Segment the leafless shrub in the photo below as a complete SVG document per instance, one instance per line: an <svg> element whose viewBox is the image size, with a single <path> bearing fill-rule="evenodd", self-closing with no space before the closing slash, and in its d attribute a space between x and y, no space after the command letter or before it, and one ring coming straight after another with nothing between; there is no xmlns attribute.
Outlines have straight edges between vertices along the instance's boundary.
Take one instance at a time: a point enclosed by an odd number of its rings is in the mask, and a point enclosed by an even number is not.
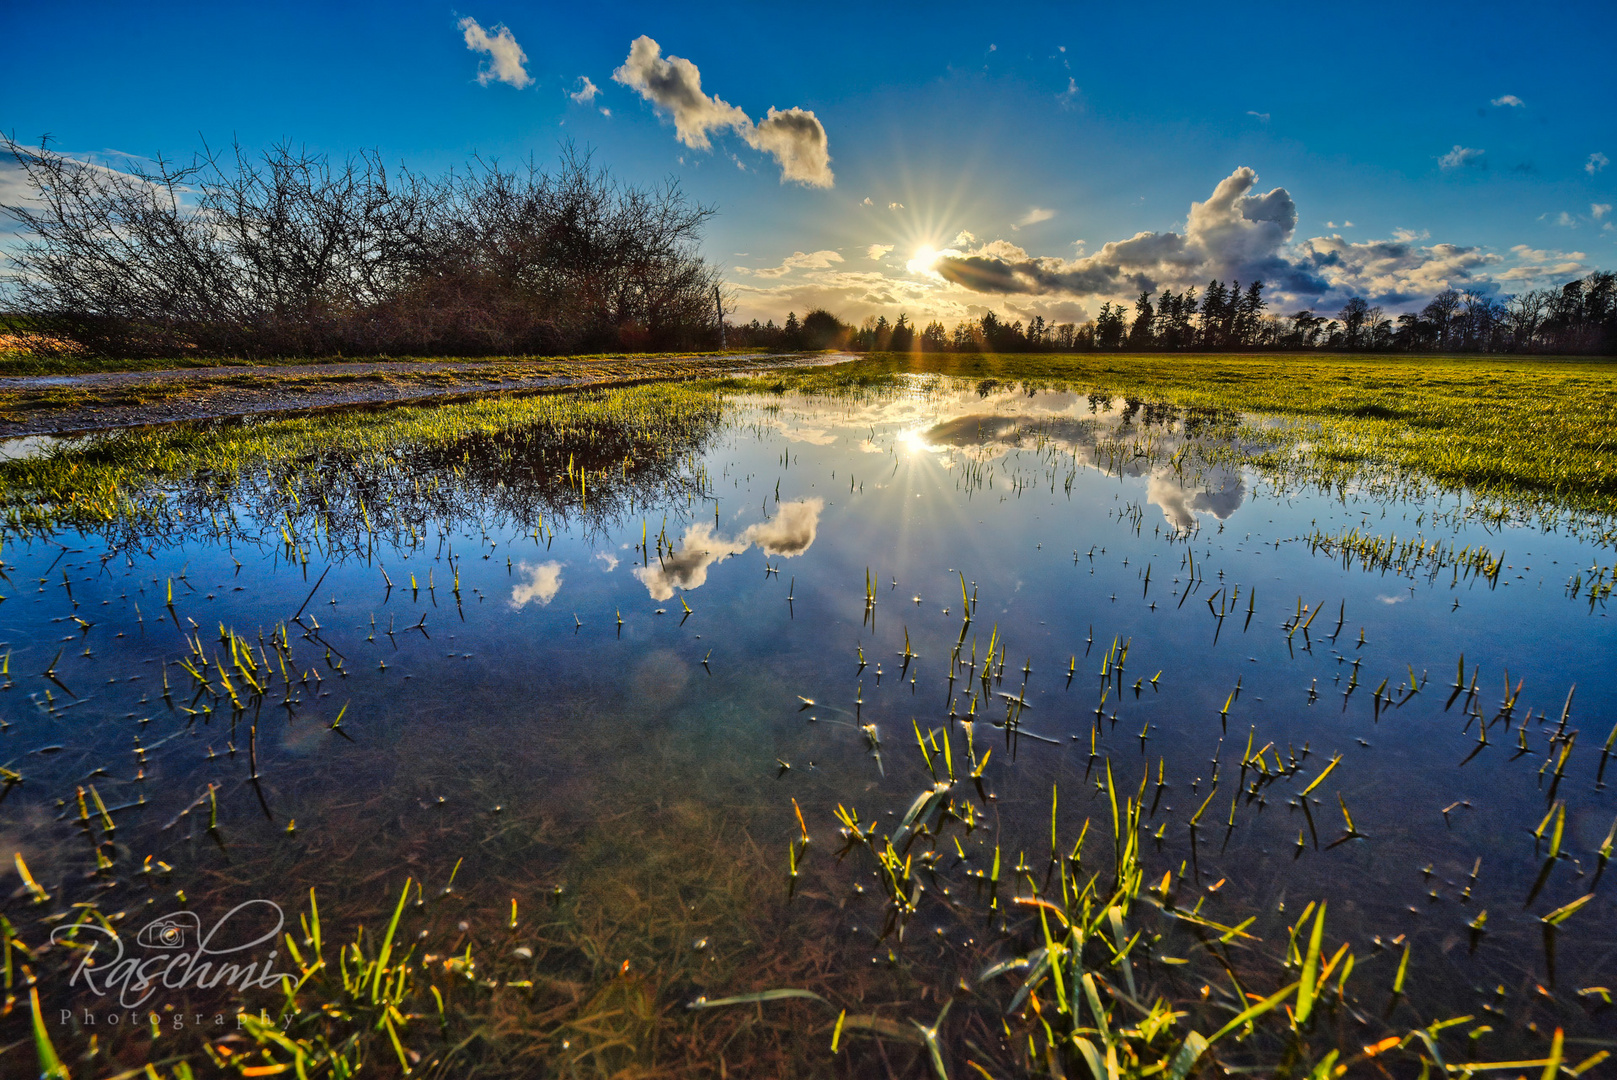
<svg viewBox="0 0 1617 1080"><path fill-rule="evenodd" d="M6 281L9 305L39 331L106 354L149 355L180 351L257 356L347 353L520 353L705 344L714 331L714 271L699 256L700 230L714 210L689 202L672 182L650 189L622 186L584 155L566 147L554 173L530 164L515 171L481 160L437 178L386 167L374 151L336 162L281 143L255 159L236 146L228 156L206 151L184 167L161 159L152 166L115 170L5 138L0 149L17 159L34 197L0 209L23 233Z"/></svg>

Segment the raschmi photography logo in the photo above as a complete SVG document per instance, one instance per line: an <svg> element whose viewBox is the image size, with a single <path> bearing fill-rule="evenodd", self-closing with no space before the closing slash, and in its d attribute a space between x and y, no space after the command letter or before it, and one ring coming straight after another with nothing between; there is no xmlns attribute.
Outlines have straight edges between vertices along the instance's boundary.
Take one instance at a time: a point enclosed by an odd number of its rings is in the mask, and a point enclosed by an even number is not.
<svg viewBox="0 0 1617 1080"><path fill-rule="evenodd" d="M76 988L81 985L100 998L116 998L121 1008L134 1009L145 1004L161 991L273 988L293 975L273 970L278 951L273 946L286 922L280 906L269 900L250 900L231 909L206 928L196 912L182 911L155 919L135 933L131 948L123 936L108 926L90 923L53 929L51 937L54 944L71 935L83 954L68 984ZM85 936L97 935L85 948Z"/></svg>

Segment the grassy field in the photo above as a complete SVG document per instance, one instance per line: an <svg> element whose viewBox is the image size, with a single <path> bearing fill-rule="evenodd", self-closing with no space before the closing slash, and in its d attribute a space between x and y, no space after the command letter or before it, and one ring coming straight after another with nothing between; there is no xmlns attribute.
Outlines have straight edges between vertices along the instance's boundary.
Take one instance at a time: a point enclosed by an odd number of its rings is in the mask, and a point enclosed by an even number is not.
<svg viewBox="0 0 1617 1080"><path fill-rule="evenodd" d="M1313 354L942 354L876 355L826 372L848 380L906 373L1068 385L1075 389L1199 408L1262 413L1295 421L1288 435L1293 448L1303 442L1316 470L1345 476L1371 468L1430 480L1447 489L1467 488L1480 497L1608 515L1617 510L1617 363L1610 359L1514 357L1384 356Z"/></svg>

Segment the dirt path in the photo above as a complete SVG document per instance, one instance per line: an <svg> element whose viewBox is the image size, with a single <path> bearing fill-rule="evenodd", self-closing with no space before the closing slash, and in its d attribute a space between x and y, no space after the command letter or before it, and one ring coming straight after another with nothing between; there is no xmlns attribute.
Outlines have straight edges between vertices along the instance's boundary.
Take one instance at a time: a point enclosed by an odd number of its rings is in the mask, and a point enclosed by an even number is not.
<svg viewBox="0 0 1617 1080"><path fill-rule="evenodd" d="M168 422L296 412L333 407L383 405L502 392L530 392L748 373L788 367L816 366L854 359L848 354L773 354L734 356L696 355L657 359L433 361L355 361L288 366L222 367L55 376L0 377L0 438L77 433Z"/></svg>

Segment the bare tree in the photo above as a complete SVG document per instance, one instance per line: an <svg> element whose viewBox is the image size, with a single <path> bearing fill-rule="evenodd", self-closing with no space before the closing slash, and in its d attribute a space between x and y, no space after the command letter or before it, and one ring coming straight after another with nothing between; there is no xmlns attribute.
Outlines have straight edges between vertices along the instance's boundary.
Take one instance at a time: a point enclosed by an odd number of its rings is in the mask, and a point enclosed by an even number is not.
<svg viewBox="0 0 1617 1080"><path fill-rule="evenodd" d="M205 151L189 164L114 170L6 139L0 146L19 160L34 199L3 209L25 235L7 280L12 306L56 334L94 349L117 353L312 354L336 352L535 352L705 343L713 334L711 300L718 276L699 256L700 231L714 209L690 203L673 181L654 188L625 187L569 146L552 174L531 163L516 171L476 159L465 169L434 178L386 167L375 152L337 162L281 143L255 159L236 146L228 156Z"/></svg>

